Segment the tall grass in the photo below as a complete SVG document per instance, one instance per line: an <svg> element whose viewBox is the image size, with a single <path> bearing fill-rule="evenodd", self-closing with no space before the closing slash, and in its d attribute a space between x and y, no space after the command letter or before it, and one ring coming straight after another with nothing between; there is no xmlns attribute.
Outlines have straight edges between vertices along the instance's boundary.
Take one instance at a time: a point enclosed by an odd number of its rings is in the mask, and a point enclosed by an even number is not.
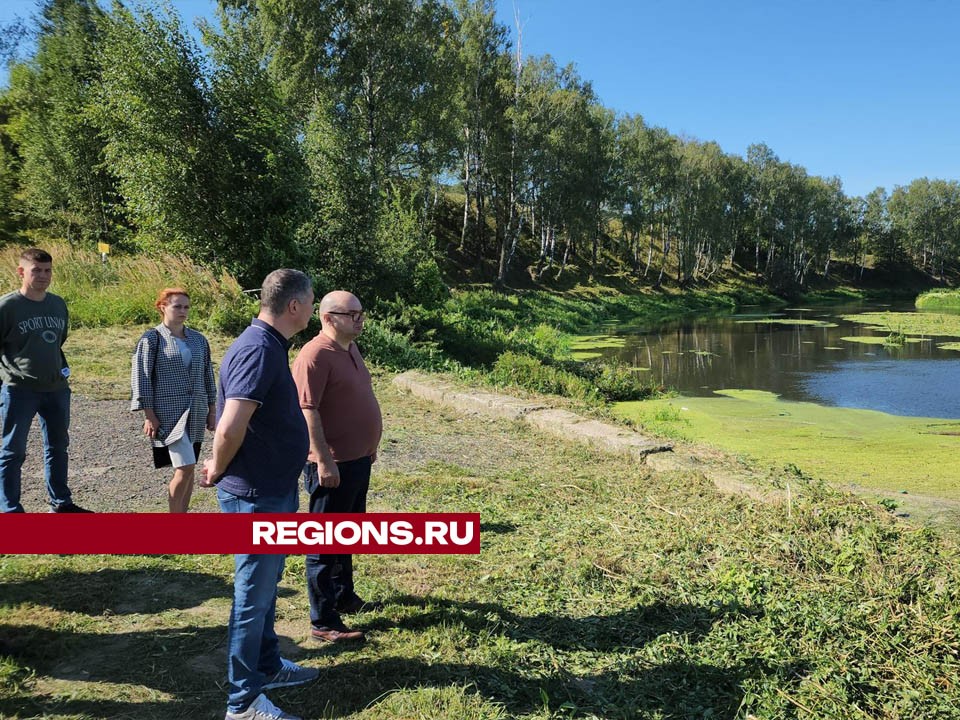
<svg viewBox="0 0 960 720"><path fill-rule="evenodd" d="M933 290L928 292L923 293L916 298L915 305L918 309L929 310L960 310L960 291L954 290Z"/></svg>
<svg viewBox="0 0 960 720"><path fill-rule="evenodd" d="M72 327L104 327L118 325L137 325L156 322L159 318L154 305L158 292L165 287L182 287L191 294L191 325L207 330L234 331L247 324L256 311L256 304L245 295L236 280L227 273L217 274L185 258L171 255L115 255L102 262L98 253L62 244L50 244L44 247L53 256L54 278L51 290L64 298L70 311ZM23 246L9 246L0 250L0 291L6 293L20 287L16 269Z"/></svg>

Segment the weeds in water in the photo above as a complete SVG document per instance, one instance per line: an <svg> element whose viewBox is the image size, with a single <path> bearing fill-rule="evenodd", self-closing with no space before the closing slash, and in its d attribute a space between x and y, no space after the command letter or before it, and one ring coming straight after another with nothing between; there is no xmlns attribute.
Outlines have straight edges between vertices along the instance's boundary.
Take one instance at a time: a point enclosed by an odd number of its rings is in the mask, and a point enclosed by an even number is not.
<svg viewBox="0 0 960 720"><path fill-rule="evenodd" d="M900 328L892 330L885 339L883 345L890 346L900 347L906 344L907 340L907 336Z"/></svg>

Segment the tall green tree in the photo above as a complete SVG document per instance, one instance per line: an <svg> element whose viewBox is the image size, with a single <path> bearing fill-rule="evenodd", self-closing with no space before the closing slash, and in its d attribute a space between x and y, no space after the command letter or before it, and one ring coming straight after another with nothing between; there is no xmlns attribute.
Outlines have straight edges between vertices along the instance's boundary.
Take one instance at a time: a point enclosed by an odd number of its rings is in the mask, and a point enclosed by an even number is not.
<svg viewBox="0 0 960 720"><path fill-rule="evenodd" d="M136 13L118 5L106 23L101 51L102 81L99 89L98 118L107 142L104 155L118 177L124 210L141 246L189 254L206 261L223 261L225 220L216 191L219 160L212 130L214 111L211 101L209 83L202 69L203 55L174 14Z"/></svg>
<svg viewBox="0 0 960 720"><path fill-rule="evenodd" d="M457 149L464 200L459 250L464 251L471 237L474 252L482 252L486 224L484 220L490 184L491 155L496 151L494 143L506 135L503 126L511 95L504 93L511 76L509 49L505 27L496 22L494 0L456 0L454 6L458 17L459 37L455 38L459 52L457 70L459 81L455 97L460 133Z"/></svg>
<svg viewBox="0 0 960 720"><path fill-rule="evenodd" d="M263 65L259 34L243 13L222 12L219 32L207 25L204 29L204 40L210 49L211 65L209 72L210 102L212 106L211 141L216 153L213 202L221 209L223 245L216 252L236 274L250 277L251 284L259 281L265 273L276 267L291 264L301 265L306 258L296 241L300 228L312 212L310 200L310 176L301 141L302 125L294 109L289 106Z"/></svg>
<svg viewBox="0 0 960 720"><path fill-rule="evenodd" d="M12 65L6 100L11 116L8 128L21 162L20 181L22 207L31 226L43 228L72 242L109 240L118 237L116 181L105 159L102 132L94 111L98 98L100 75L98 53L102 40L101 26L104 16L95 0L48 0L40 8L35 54L28 61Z"/></svg>
<svg viewBox="0 0 960 720"><path fill-rule="evenodd" d="M419 207L421 254L433 255L428 220L436 198L438 178L451 167L458 129L455 92L457 22L452 10L435 0L321 0L317 2L258 0L240 5L262 37L262 59L290 106L296 108L302 123L304 152L311 179L311 195L316 210L299 232L304 247L318 265L336 266L334 279L373 292L377 285L370 273L407 272L405 265L389 270L379 264L396 255L388 246L396 237L385 230L381 215L397 218L397 208Z"/></svg>
<svg viewBox="0 0 960 720"><path fill-rule="evenodd" d="M864 198L863 219L863 229L866 239L866 251L872 253L880 262L899 262L902 258L903 251L892 223L888 207L889 196L884 187L877 187Z"/></svg>

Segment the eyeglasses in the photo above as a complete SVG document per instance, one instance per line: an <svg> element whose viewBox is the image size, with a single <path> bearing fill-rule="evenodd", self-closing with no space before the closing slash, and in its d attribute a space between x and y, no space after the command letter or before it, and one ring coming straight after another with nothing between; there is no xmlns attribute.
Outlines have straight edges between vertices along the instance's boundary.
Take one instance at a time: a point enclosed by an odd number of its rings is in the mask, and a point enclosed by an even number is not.
<svg viewBox="0 0 960 720"><path fill-rule="evenodd" d="M347 312L331 311L327 311L327 314L336 315L349 316L354 323L359 322L366 320L367 316L366 311L355 311Z"/></svg>

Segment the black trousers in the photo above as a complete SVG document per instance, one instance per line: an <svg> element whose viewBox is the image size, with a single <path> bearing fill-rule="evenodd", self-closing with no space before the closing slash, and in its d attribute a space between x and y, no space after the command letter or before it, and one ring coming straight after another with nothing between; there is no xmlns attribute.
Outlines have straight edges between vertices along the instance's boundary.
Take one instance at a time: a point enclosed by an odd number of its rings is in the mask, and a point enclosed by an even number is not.
<svg viewBox="0 0 960 720"><path fill-rule="evenodd" d="M352 555L319 554L305 556L306 574L311 624L318 629L343 630L344 624L336 608L340 604L349 602L355 597ZM309 508L311 513L365 513L372 461L369 456L337 464L340 474L340 485L336 488L320 487L317 464L308 462L303 472L306 491L310 494Z"/></svg>

